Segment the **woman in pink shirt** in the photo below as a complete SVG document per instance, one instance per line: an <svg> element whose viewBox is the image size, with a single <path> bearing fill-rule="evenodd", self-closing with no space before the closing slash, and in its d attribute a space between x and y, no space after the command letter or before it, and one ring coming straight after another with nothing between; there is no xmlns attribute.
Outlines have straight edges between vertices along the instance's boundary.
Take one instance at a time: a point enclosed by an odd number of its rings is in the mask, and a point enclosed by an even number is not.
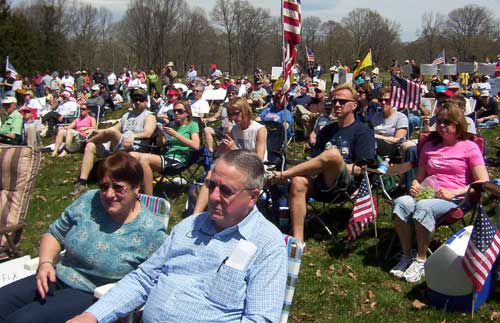
<svg viewBox="0 0 500 323"><path fill-rule="evenodd" d="M59 149L65 137L66 146L72 143L74 136L80 140L84 139L87 137L84 130L96 128L96 119L89 114L88 108L85 103L80 106L80 116L73 121L70 125L59 128L56 136L54 150L52 154L53 157L57 156L62 157L68 154L64 149L59 155Z"/></svg>
<svg viewBox="0 0 500 323"><path fill-rule="evenodd" d="M425 144L419 157L419 164L416 176L409 189L409 195L399 197L395 201L393 221L402 247L402 256L399 262L390 272L397 277L404 278L409 282L418 282L424 275L424 266L427 250L431 241L437 220L462 201L471 183L488 181L489 177L481 151L475 143L467 139L467 124L463 113L457 105L452 103L444 103L437 115L436 132L432 133ZM423 188L420 184L427 178L428 183L432 178L435 197L416 201L415 198ZM414 259L410 254L412 243L412 223L415 227L417 244L417 254Z"/></svg>

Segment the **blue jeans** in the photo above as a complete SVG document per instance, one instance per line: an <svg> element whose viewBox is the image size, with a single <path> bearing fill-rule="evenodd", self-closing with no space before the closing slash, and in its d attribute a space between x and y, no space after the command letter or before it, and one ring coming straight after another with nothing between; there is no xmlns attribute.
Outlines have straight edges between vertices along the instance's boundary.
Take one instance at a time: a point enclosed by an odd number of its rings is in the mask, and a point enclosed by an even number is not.
<svg viewBox="0 0 500 323"><path fill-rule="evenodd" d="M0 322L15 322L19 323L38 322L64 322L76 315L81 313L93 304L96 300L92 294L72 288L58 280L54 283L49 284L50 289L46 296L45 300L41 300L37 292L35 274L5 286L0 289Z"/></svg>
<svg viewBox="0 0 500 323"><path fill-rule="evenodd" d="M411 223L418 222L430 232L434 232L436 220L453 208L455 208L460 201L455 202L439 199L426 199L416 202L414 198L408 195L397 198L394 202L395 204L393 214L399 217L404 223Z"/></svg>

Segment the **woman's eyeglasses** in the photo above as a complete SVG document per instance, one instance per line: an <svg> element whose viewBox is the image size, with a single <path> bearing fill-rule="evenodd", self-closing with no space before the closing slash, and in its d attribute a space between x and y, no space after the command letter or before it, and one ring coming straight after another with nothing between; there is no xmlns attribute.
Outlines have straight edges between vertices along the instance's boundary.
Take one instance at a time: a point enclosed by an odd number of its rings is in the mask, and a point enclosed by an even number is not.
<svg viewBox="0 0 500 323"><path fill-rule="evenodd" d="M173 109L173 112L176 114L184 114L186 111L187 110L181 109Z"/></svg>
<svg viewBox="0 0 500 323"><path fill-rule="evenodd" d="M228 112L228 115L231 116L236 116L240 114L241 112L241 110L236 111Z"/></svg>
<svg viewBox="0 0 500 323"><path fill-rule="evenodd" d="M115 194L123 195L126 191L128 187L127 185L115 183L99 183L98 186L101 191L106 192L108 191L110 187L112 188Z"/></svg>
<svg viewBox="0 0 500 323"><path fill-rule="evenodd" d="M383 98L385 99L380 99L381 104L382 102L386 104L388 104L392 101L391 100L390 98Z"/></svg>

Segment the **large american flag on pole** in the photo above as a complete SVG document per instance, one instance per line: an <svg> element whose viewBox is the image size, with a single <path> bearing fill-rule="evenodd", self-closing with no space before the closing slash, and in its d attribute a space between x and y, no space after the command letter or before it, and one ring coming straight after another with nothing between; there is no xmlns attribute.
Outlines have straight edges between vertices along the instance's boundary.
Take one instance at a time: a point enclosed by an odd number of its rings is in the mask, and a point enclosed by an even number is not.
<svg viewBox="0 0 500 323"><path fill-rule="evenodd" d="M367 225L372 222L377 213L378 206L376 200L372 195L365 176L363 177L359 189L358 193L355 200L351 218L348 224L347 229L349 237L349 241L355 240L362 232Z"/></svg>
<svg viewBox="0 0 500 323"><path fill-rule="evenodd" d="M285 52L283 66L284 64L283 79L283 85L290 83L290 73L291 69L295 63L297 49L294 47L300 43L301 21L301 4L300 0L283 0L283 13L282 17L283 25L284 50Z"/></svg>
<svg viewBox="0 0 500 323"><path fill-rule="evenodd" d="M486 214L481 210L475 220L470 240L464 256L462 264L465 272L471 280L476 292L481 290L495 262L500 250L500 231L495 228L492 222Z"/></svg>
<svg viewBox="0 0 500 323"><path fill-rule="evenodd" d="M419 84L415 82L402 78L392 74L391 77L391 106L395 108L401 108L418 109L420 105L421 97L421 88Z"/></svg>

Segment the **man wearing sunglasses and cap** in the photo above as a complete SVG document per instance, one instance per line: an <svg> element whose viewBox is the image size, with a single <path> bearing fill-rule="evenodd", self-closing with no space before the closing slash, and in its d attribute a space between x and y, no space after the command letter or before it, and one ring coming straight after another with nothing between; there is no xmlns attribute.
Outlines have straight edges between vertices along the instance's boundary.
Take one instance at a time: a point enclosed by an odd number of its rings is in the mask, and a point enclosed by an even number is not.
<svg viewBox="0 0 500 323"><path fill-rule="evenodd" d="M85 148L80 175L78 181L74 187L74 191L69 195L78 196L87 190L87 180L93 166L95 155L105 156L122 149L129 150L133 150L134 141L138 140L151 138L156 128L156 119L152 113L146 109L148 101L146 92L142 89L137 89L132 96L134 110L125 113L117 124L107 129L91 129L85 130L86 135L90 138Z"/></svg>
<svg viewBox="0 0 500 323"><path fill-rule="evenodd" d="M171 234L154 254L135 271L126 276L97 302L80 315L68 321L68 323L101 322L113 322L139 307L146 301L142 316L143 322L219 322L223 323L250 322L279 322L285 294L287 260L284 240L281 232L260 213L255 205L262 187L264 171L263 163L255 153L241 150L229 150L215 162L211 178L206 182L210 193L208 211L187 218L173 228Z"/></svg>

